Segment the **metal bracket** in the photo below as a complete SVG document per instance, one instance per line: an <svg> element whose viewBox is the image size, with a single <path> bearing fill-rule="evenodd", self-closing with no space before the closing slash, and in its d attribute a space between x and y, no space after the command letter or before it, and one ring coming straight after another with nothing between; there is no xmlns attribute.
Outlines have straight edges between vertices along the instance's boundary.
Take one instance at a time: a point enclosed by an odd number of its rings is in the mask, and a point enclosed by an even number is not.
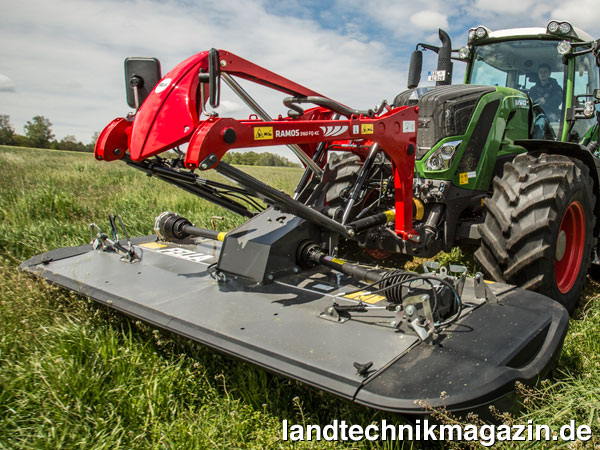
<svg viewBox="0 0 600 450"><path fill-rule="evenodd" d="M430 261L428 260L423 263L424 272L427 273L436 274L436 272L439 268L440 266L439 262L435 261Z"/></svg>
<svg viewBox="0 0 600 450"><path fill-rule="evenodd" d="M456 278L457 278L456 282L454 283L455 289L459 297L461 298L464 287L466 276L468 270L465 266L459 265L449 265L449 272L452 273L457 274Z"/></svg>
<svg viewBox="0 0 600 450"><path fill-rule="evenodd" d="M318 317L327 320L332 321L338 323L342 323L350 319L346 317L342 317L339 313L337 308L338 304L333 304L325 309L324 311L320 313Z"/></svg>
<svg viewBox="0 0 600 450"><path fill-rule="evenodd" d="M478 299L484 299L494 304L498 304L498 299L485 282L482 273L476 272L474 279L474 285L475 297Z"/></svg>
<svg viewBox="0 0 600 450"><path fill-rule="evenodd" d="M119 260L131 263L141 261L142 256L141 253L137 253L134 246L130 243L128 234L121 219L118 215L108 217L112 228L113 239L110 239L108 235L104 233L98 225L94 223L90 224L91 241L92 249L113 252L123 255ZM119 242L119 236L115 221L118 220L124 235L125 235L128 242L125 246ZM97 231L96 235L93 234L96 229Z"/></svg>
<svg viewBox="0 0 600 450"><path fill-rule="evenodd" d="M421 324L418 317L408 323L420 339L425 342L431 338L435 332L433 313L431 307L429 295L424 295L412 296L405 299L402 304L403 310L407 311L409 306L422 304L423 312L425 316L425 323Z"/></svg>

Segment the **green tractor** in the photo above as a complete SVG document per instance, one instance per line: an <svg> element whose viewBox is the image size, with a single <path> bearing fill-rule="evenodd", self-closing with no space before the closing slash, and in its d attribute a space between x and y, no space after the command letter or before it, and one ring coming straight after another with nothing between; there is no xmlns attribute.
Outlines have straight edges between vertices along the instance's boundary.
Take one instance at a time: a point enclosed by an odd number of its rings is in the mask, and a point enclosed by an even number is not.
<svg viewBox="0 0 600 450"><path fill-rule="evenodd" d="M491 278L542 293L558 301L571 311L575 308L591 264L597 257L597 238L600 232L599 160L598 143L599 115L596 110L600 97L599 83L600 41L565 22L551 21L546 28L528 28L492 31L481 25L468 31L468 46L452 51L449 36L440 29L441 47L420 43L410 59L409 90L396 96L395 105L419 105L419 116L414 187L415 217L428 243L404 249L404 253L427 257L456 245L474 247L476 261ZM418 88L422 63L422 49L438 52L438 69L429 73L429 81L436 81L436 87ZM465 85L451 85L452 58L466 62ZM367 239L363 246L386 248Z"/></svg>

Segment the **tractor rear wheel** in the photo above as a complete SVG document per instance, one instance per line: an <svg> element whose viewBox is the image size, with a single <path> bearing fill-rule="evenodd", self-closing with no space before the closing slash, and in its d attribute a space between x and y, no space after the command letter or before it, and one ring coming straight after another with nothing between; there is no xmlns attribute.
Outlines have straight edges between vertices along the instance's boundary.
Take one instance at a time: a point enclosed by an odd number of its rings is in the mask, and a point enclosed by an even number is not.
<svg viewBox="0 0 600 450"><path fill-rule="evenodd" d="M505 164L503 176L493 180L493 196L485 201L487 212L485 222L480 225L481 245L475 254L476 260L493 279L539 292L556 300L572 312L576 306L585 283L594 243L593 230L595 224L593 183L586 165L579 161L560 155L543 154L537 157L521 153L510 163Z"/></svg>
<svg viewBox="0 0 600 450"><path fill-rule="evenodd" d="M343 208L347 203L350 192L356 180L362 164L360 157L352 153L346 152L340 154L336 153L330 153L328 161L323 178L329 181L328 187L325 193L325 201L331 207L336 207Z"/></svg>

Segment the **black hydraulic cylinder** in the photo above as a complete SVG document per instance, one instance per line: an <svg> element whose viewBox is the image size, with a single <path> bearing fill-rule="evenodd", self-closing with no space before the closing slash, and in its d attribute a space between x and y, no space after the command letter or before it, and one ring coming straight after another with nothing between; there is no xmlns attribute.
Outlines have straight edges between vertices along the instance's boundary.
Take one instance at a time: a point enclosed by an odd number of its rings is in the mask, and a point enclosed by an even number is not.
<svg viewBox="0 0 600 450"><path fill-rule="evenodd" d="M389 210L384 212L375 214L355 221L346 225L351 228L357 233L361 232L377 226L384 225L390 221L394 220L395 214L393 210Z"/></svg>

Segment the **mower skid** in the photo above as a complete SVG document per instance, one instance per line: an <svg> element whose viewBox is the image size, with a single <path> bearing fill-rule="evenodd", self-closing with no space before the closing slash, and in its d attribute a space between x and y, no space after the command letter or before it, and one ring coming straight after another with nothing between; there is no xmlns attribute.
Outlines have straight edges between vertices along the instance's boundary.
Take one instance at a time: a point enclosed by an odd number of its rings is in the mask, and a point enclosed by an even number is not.
<svg viewBox="0 0 600 450"><path fill-rule="evenodd" d="M403 332L388 324L396 312L384 308L349 314L331 314L333 305L355 305L344 294L362 285L350 278L321 267L283 276L268 284L252 282L238 276L214 277L213 267L221 255L222 242L204 239L177 243L157 241L155 235L132 239L138 262L127 262L116 252L95 250L90 246L62 248L35 257L21 264L22 270L93 299L116 310L263 368L370 407L405 414L425 414L429 408L443 408L458 413L470 411L483 412L492 404L505 411L515 407L515 381L532 384L549 373L558 357L568 325L568 315L561 305L541 295L502 284L487 285L498 303L475 297L474 279L467 279L462 296L464 311L456 322L441 330L434 341L422 341L416 334Z"/></svg>

